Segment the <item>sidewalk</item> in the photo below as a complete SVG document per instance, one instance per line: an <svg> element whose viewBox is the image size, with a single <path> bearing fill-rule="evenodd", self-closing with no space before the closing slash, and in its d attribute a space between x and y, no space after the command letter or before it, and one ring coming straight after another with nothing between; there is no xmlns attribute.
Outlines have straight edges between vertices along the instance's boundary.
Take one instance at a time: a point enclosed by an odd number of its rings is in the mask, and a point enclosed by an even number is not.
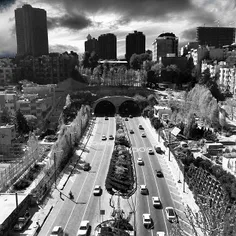
<svg viewBox="0 0 236 236"><path fill-rule="evenodd" d="M153 137L154 138L149 141L151 142L153 146L157 145L161 147L161 149L165 151L164 158L160 159L159 160L161 166L167 166L167 167L172 178L173 182L175 186L174 186L177 191L181 201L183 210L186 211L186 210L187 205L191 209L193 213L199 212L199 208L195 201L193 194L186 183L184 183L183 173L179 170L179 167L172 153L170 153L170 161L168 160L169 158L169 150L168 148L164 146L164 140L160 137L159 136L156 130L152 127L149 119L144 119L143 117L143 122L145 123L145 127L150 131L150 133ZM198 235L203 235L201 231L198 228L197 231ZM173 201L175 206L176 205L175 201Z"/></svg>
<svg viewBox="0 0 236 236"><path fill-rule="evenodd" d="M85 152L85 148L90 139L92 133L94 129L95 123L93 120L90 120L90 124L88 125L87 129L84 134L80 141L79 145L76 149L73 156L64 169L61 174L62 176L57 186L58 191L54 191L57 190L52 185L51 195L44 201L48 201L47 202L44 207L39 207L38 211L33 215L32 220L31 218L32 223L24 233L24 235L30 236L34 236L38 235L39 232L41 227L42 227L50 213L60 197L60 190L63 190L71 174L71 173L84 152Z"/></svg>

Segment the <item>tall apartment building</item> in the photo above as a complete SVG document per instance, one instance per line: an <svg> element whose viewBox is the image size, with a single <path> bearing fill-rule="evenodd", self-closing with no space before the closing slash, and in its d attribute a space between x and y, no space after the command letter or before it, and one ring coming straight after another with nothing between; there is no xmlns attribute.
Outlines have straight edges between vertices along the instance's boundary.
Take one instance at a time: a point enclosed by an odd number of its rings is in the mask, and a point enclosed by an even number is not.
<svg viewBox="0 0 236 236"><path fill-rule="evenodd" d="M26 55L39 56L48 54L49 49L48 48L48 39L47 24L47 20L46 11L38 8L33 8L30 4L26 4L21 8L17 8L15 11L15 24L16 28L17 50L17 56L24 56Z"/></svg>
<svg viewBox="0 0 236 236"><path fill-rule="evenodd" d="M197 27L196 35L197 37L197 41L199 42L199 46L200 45L214 46L216 48L220 48L224 46L225 45L230 45L235 42L235 28L225 27Z"/></svg>
<svg viewBox="0 0 236 236"><path fill-rule="evenodd" d="M134 31L134 33L131 33L126 36L126 54L125 56L128 63L131 57L134 53L136 54L140 54L145 53L145 43L146 39L144 34L143 33L143 32Z"/></svg>
<svg viewBox="0 0 236 236"><path fill-rule="evenodd" d="M99 51L98 56L99 54L99 59L104 59L102 60L109 59L117 59L117 39L115 35L110 33L106 34L103 34L98 37L98 45Z"/></svg>
<svg viewBox="0 0 236 236"><path fill-rule="evenodd" d="M88 51L90 53L94 51L94 52L98 53L98 40L94 38L92 38L90 34L87 36L87 41L85 41L85 51Z"/></svg>
<svg viewBox="0 0 236 236"><path fill-rule="evenodd" d="M178 56L178 38L172 33L162 33L164 34L160 34L157 39L153 42L153 61L159 61L159 57L174 56Z"/></svg>

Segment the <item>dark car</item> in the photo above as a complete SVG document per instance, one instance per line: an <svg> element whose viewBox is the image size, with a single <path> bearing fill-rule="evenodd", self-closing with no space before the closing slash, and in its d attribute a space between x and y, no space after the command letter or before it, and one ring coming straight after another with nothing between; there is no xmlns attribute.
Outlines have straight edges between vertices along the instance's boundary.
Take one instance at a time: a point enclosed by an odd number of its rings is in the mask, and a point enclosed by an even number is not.
<svg viewBox="0 0 236 236"><path fill-rule="evenodd" d="M162 171L160 170L155 170L156 176L159 177L163 177L164 176Z"/></svg>
<svg viewBox="0 0 236 236"><path fill-rule="evenodd" d="M109 140L113 140L114 138L114 136L113 135L109 135Z"/></svg>
<svg viewBox="0 0 236 236"><path fill-rule="evenodd" d="M156 146L154 148L157 153L162 155L163 154L165 153L160 147Z"/></svg>
<svg viewBox="0 0 236 236"><path fill-rule="evenodd" d="M89 163L85 163L83 166L83 170L85 171L89 171L91 168L90 164Z"/></svg>
<svg viewBox="0 0 236 236"><path fill-rule="evenodd" d="M109 120L109 119L106 115L105 120Z"/></svg>
<svg viewBox="0 0 236 236"><path fill-rule="evenodd" d="M125 121L128 121L128 118L126 116Z"/></svg>
<svg viewBox="0 0 236 236"><path fill-rule="evenodd" d="M131 115L129 115L129 118L133 118L133 116Z"/></svg>

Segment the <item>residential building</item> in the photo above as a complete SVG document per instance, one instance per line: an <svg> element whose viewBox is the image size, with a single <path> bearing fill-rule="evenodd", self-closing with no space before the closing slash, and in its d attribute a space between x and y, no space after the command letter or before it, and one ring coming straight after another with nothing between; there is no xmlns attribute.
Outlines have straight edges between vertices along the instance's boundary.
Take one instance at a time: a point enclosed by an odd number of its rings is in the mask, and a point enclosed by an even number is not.
<svg viewBox="0 0 236 236"><path fill-rule="evenodd" d="M154 117L156 117L162 120L162 121L166 121L171 119L172 112L170 108L169 107L159 106L155 105L154 108Z"/></svg>
<svg viewBox="0 0 236 236"><path fill-rule="evenodd" d="M6 108L9 113L10 114L14 116L16 111L16 107L17 95L15 92L7 92L6 90L4 91L0 91L0 110L2 110Z"/></svg>
<svg viewBox="0 0 236 236"><path fill-rule="evenodd" d="M103 34L98 37L98 42L99 54L98 52L99 59L106 60L107 58L107 60L111 59L116 60L117 58L117 39L115 35L110 33L106 34Z"/></svg>
<svg viewBox="0 0 236 236"><path fill-rule="evenodd" d="M153 42L153 61L159 61L159 57L164 57L168 56L168 54L172 56L178 56L178 38L172 33L162 33L164 34L160 34L157 39Z"/></svg>
<svg viewBox="0 0 236 236"><path fill-rule="evenodd" d="M92 38L90 34L88 34L87 39L87 41L85 41L85 51L89 52L90 53L94 51L94 52L98 53L98 40L94 38Z"/></svg>
<svg viewBox="0 0 236 236"><path fill-rule="evenodd" d="M38 57L29 56L20 59L15 72L18 72L16 80L18 81L23 80L27 80L32 81L38 84L56 84L70 77L73 70L78 63L78 56L75 52L67 53L67 52L62 54L56 53L50 53L49 55L45 55Z"/></svg>
<svg viewBox="0 0 236 236"><path fill-rule="evenodd" d="M184 56L188 54L191 49L197 49L199 45L199 44L200 43L196 42L192 41L194 42L188 42L188 44L187 44L182 47L181 48L180 52L180 56Z"/></svg>
<svg viewBox="0 0 236 236"><path fill-rule="evenodd" d="M19 8L15 9L15 24L16 28L17 50L17 56L22 56L29 55L36 56L47 55L49 50L48 47L48 42L47 19L46 13L45 9L33 8L30 4L26 4Z"/></svg>
<svg viewBox="0 0 236 236"><path fill-rule="evenodd" d="M145 44L146 38L143 32L134 31L134 33L129 33L126 37L126 54L125 56L128 63L131 57L134 53L136 54L140 54L145 53Z"/></svg>
<svg viewBox="0 0 236 236"><path fill-rule="evenodd" d="M1 147L3 145L11 145L13 140L16 138L16 134L15 125L7 125L3 126L0 126L0 143Z"/></svg>
<svg viewBox="0 0 236 236"><path fill-rule="evenodd" d="M209 46L213 46L216 48L221 48L225 45L230 45L235 42L235 28L225 27L197 27L197 40L199 43L199 45Z"/></svg>
<svg viewBox="0 0 236 236"><path fill-rule="evenodd" d="M228 153L223 155L222 160L222 168L232 174L236 177L236 153L234 152L230 153Z"/></svg>

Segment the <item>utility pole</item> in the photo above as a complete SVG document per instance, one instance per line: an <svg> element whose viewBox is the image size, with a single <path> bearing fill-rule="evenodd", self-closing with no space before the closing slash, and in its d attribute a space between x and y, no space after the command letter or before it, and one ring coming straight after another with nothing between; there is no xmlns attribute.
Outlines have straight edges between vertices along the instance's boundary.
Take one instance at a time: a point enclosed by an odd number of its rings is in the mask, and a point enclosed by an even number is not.
<svg viewBox="0 0 236 236"><path fill-rule="evenodd" d="M56 165L56 153L54 151L54 162L55 172L54 176L55 174L55 189L56 187L56 182L57 178L56 174L57 170Z"/></svg>
<svg viewBox="0 0 236 236"><path fill-rule="evenodd" d="M170 144L171 136L171 132L169 130L169 140L168 144L169 152L169 162L170 160Z"/></svg>

